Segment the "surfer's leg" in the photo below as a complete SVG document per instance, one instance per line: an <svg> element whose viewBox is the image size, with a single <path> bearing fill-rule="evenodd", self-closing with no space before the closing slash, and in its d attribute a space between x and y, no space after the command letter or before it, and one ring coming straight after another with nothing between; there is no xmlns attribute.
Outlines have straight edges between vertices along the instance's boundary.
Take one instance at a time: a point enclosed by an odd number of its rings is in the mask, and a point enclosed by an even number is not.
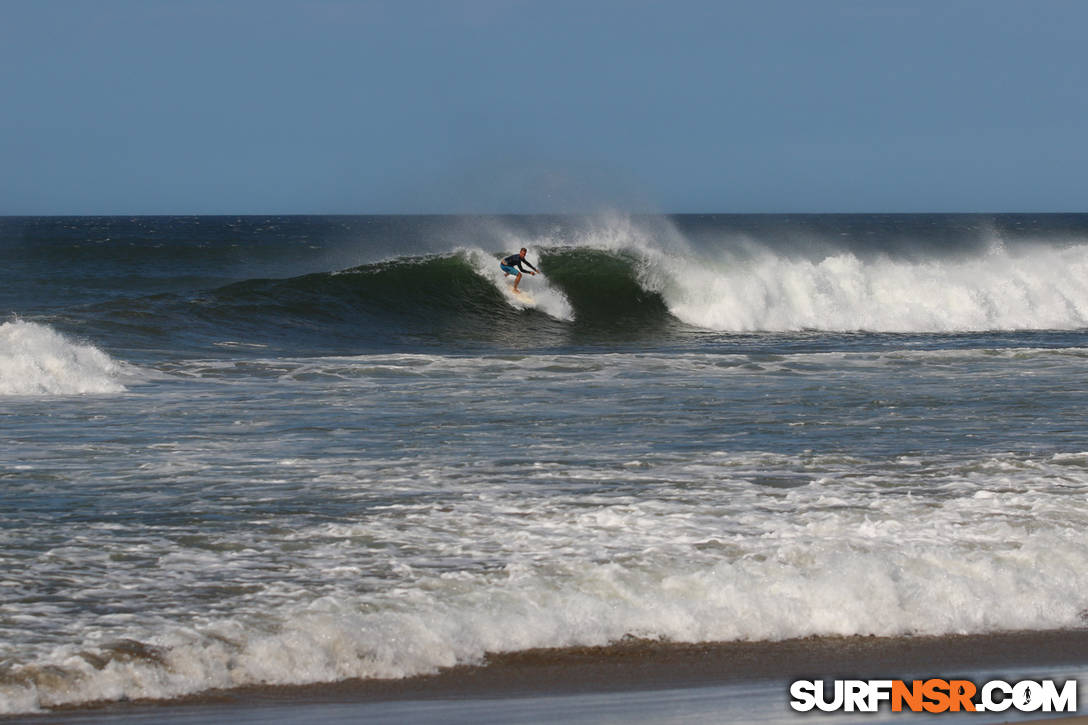
<svg viewBox="0 0 1088 725"><path fill-rule="evenodd" d="M523 274L519 271L513 285L513 291L518 293L518 285L520 282Z"/></svg>

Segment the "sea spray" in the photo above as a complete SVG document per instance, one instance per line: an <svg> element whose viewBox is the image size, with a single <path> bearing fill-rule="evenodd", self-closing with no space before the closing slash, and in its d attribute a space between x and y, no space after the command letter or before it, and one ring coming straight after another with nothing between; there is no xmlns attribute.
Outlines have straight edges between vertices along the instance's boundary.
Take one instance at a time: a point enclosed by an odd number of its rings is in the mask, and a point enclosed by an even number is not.
<svg viewBox="0 0 1088 725"><path fill-rule="evenodd" d="M61 395L123 392L126 387L119 381L123 373L122 366L108 355L90 344L74 342L47 325L17 319L0 325L0 395Z"/></svg>
<svg viewBox="0 0 1088 725"><path fill-rule="evenodd" d="M1054 248L1021 249L1014 253L999 244L974 257L949 259L903 260L883 256L867 259L846 251L813 260L787 257L765 250L744 259L725 254L698 262L654 258L650 263L658 276L650 283L659 288L672 313L682 320L705 329L728 331L794 331L799 330L896 332L951 332L1040 329L1078 329L1088 326L1088 245Z"/></svg>
<svg viewBox="0 0 1088 725"><path fill-rule="evenodd" d="M573 311L569 301L561 290L551 284L544 270L537 275L523 274L519 288L529 297L517 297L511 292L505 295L507 303L519 309L536 309L558 320L569 321L573 319ZM497 259L492 255L475 248L457 250L467 258L477 273L505 292L512 289L512 278L508 278L500 268Z"/></svg>

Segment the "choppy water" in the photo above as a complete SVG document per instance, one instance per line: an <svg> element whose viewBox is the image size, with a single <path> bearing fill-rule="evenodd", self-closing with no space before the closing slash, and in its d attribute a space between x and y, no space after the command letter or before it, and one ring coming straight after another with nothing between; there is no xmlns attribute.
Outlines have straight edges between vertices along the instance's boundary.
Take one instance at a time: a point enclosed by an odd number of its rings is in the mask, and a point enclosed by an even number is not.
<svg viewBox="0 0 1088 725"><path fill-rule="evenodd" d="M481 658L484 652L612 642L630 635L684 641L776 639L814 634L927 634L1084 626L1088 603L1088 446L1082 422L1088 406L1088 217L832 217L526 218L316 218L0 219L0 303L11 312L0 337L0 712L24 712L60 703L142 696L170 697L214 687L408 675ZM522 246L545 275L524 280L535 307L509 296L496 259Z"/></svg>

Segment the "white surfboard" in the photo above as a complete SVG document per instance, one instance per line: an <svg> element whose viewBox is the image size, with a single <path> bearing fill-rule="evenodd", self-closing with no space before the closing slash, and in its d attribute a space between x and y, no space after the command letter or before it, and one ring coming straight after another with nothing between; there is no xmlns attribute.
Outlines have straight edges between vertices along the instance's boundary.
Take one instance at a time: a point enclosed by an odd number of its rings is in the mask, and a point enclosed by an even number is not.
<svg viewBox="0 0 1088 725"><path fill-rule="evenodd" d="M519 289L516 293L508 283L504 289L507 297L515 306L524 307L535 307L536 301L527 291Z"/></svg>

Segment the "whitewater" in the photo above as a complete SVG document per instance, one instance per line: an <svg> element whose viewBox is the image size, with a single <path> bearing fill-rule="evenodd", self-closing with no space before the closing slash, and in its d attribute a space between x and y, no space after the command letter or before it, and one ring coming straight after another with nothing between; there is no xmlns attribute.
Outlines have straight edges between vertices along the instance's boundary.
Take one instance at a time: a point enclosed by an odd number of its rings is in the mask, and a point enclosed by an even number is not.
<svg viewBox="0 0 1088 725"><path fill-rule="evenodd" d="M355 217L0 219L0 301L13 315L0 325L0 713L30 713L65 705L144 698L169 699L217 688L401 677L485 661L489 653L627 642L761 642L813 636L904 636L1081 629L1088 621L1088 441L1081 422L1088 403L1087 217L608 217L589 218ZM522 280L535 305L508 296L497 259L523 246L544 274Z"/></svg>

